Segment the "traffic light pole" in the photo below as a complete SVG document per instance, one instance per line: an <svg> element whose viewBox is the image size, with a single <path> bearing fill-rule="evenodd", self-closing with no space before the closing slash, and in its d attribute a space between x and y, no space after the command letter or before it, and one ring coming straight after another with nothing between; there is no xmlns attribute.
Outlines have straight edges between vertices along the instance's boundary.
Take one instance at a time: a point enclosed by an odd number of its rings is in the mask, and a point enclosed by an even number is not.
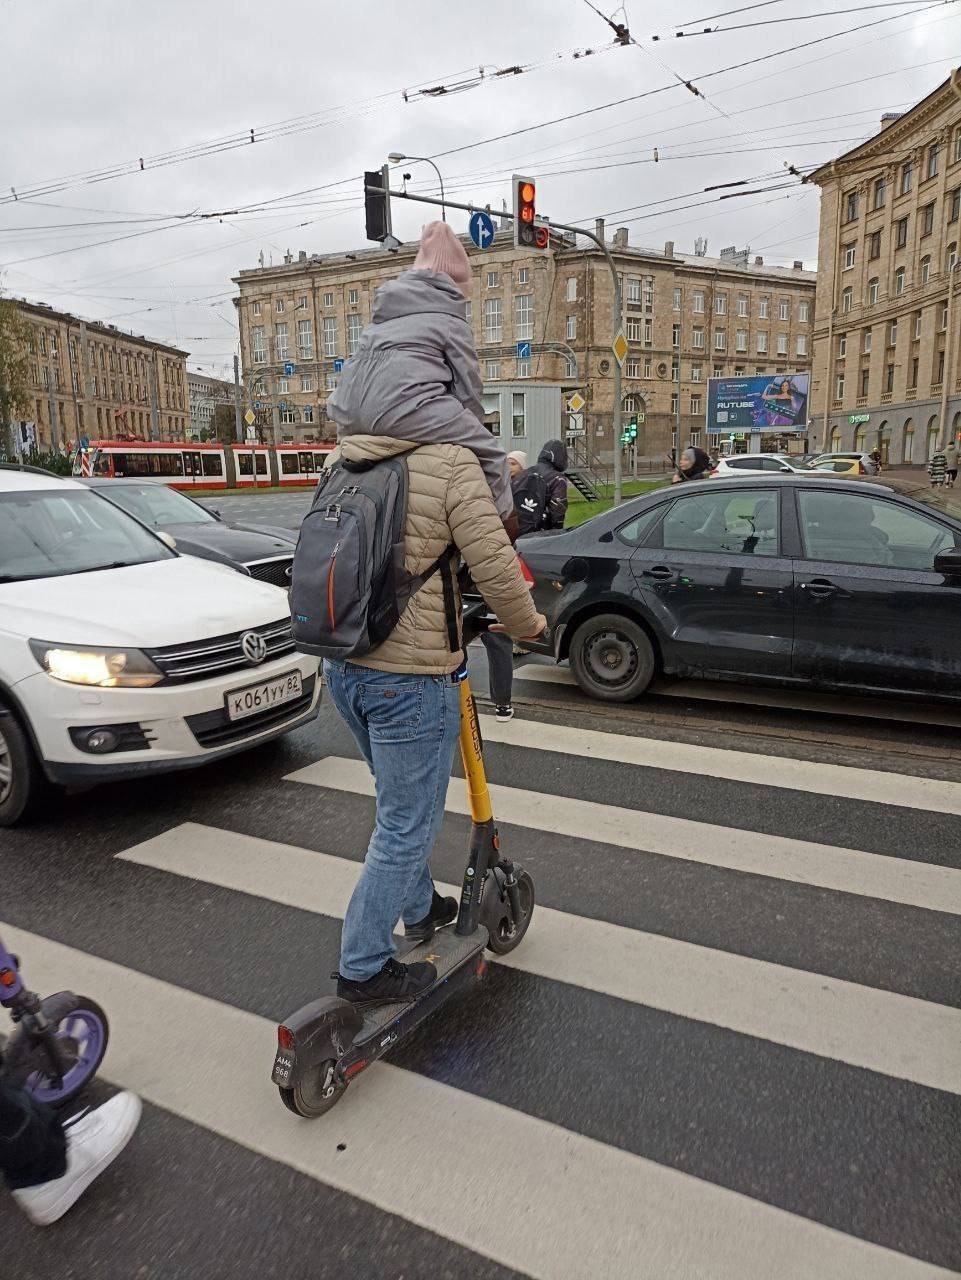
<svg viewBox="0 0 961 1280"><path fill-rule="evenodd" d="M622 322L622 299L620 278L613 259L603 239L595 234L580 227L564 224L550 220L548 225L556 229L583 236L600 249L611 272L613 285L613 318L612 341L617 336ZM622 500L622 459L623 447L620 440L622 428L622 374L620 362L615 358L614 364L613 445L614 471L614 504L619 505ZM385 195L389 207L390 198L395 198L473 213L480 212L491 214L490 207L473 204L465 204L392 190L387 186L369 185L365 183L365 194ZM499 218L513 218L513 213L505 210L496 214Z"/></svg>

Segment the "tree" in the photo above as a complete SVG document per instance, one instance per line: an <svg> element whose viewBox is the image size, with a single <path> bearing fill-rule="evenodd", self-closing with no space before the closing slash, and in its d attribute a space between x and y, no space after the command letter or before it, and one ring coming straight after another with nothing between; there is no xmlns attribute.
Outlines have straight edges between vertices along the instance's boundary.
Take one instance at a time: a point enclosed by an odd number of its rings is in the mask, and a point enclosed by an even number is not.
<svg viewBox="0 0 961 1280"><path fill-rule="evenodd" d="M13 301L0 296L0 447L8 445L10 427L15 418L26 413L30 400L29 354L30 327Z"/></svg>
<svg viewBox="0 0 961 1280"><path fill-rule="evenodd" d="M224 444L230 444L236 440L235 412L233 406L226 404L217 404L214 409L210 425L210 429L214 438Z"/></svg>

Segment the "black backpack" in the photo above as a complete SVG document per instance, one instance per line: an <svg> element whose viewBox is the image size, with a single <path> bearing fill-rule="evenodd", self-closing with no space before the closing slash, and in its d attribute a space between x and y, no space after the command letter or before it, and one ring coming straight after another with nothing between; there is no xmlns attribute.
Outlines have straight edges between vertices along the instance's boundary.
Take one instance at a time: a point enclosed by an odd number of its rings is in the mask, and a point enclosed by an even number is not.
<svg viewBox="0 0 961 1280"><path fill-rule="evenodd" d="M414 576L405 570L405 534L408 492L408 468L403 456L367 462L338 461L324 472L301 529L294 557L290 598L294 642L300 651L324 658L343 659L362 656L383 642L396 626L410 599L436 571L442 573L451 652L459 650L451 557L456 551L451 544L425 572Z"/></svg>
<svg viewBox="0 0 961 1280"><path fill-rule="evenodd" d="M521 473L514 482L512 487L515 510L518 520L519 536L540 530L544 524L549 502L549 488L547 479L537 467L532 467Z"/></svg>

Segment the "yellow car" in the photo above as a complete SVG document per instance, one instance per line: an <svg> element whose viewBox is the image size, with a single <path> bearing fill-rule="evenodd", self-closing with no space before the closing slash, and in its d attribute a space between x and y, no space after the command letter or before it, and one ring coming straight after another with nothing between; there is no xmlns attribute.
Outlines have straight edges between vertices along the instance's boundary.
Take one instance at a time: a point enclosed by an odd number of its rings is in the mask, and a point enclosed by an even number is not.
<svg viewBox="0 0 961 1280"><path fill-rule="evenodd" d="M809 470L831 473L839 477L852 478L868 475L876 475L878 470L877 466L873 459L867 454L853 452L849 454L838 453L822 455L809 464Z"/></svg>

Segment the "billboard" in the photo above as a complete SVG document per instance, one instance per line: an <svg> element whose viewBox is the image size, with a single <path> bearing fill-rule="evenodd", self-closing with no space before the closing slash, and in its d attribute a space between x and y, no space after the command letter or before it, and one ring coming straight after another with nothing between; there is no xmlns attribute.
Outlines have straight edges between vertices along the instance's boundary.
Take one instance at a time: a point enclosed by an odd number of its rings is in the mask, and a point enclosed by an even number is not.
<svg viewBox="0 0 961 1280"><path fill-rule="evenodd" d="M804 431L807 425L808 413L809 373L725 378L710 378L708 382L707 413L707 431L714 432L763 430Z"/></svg>

